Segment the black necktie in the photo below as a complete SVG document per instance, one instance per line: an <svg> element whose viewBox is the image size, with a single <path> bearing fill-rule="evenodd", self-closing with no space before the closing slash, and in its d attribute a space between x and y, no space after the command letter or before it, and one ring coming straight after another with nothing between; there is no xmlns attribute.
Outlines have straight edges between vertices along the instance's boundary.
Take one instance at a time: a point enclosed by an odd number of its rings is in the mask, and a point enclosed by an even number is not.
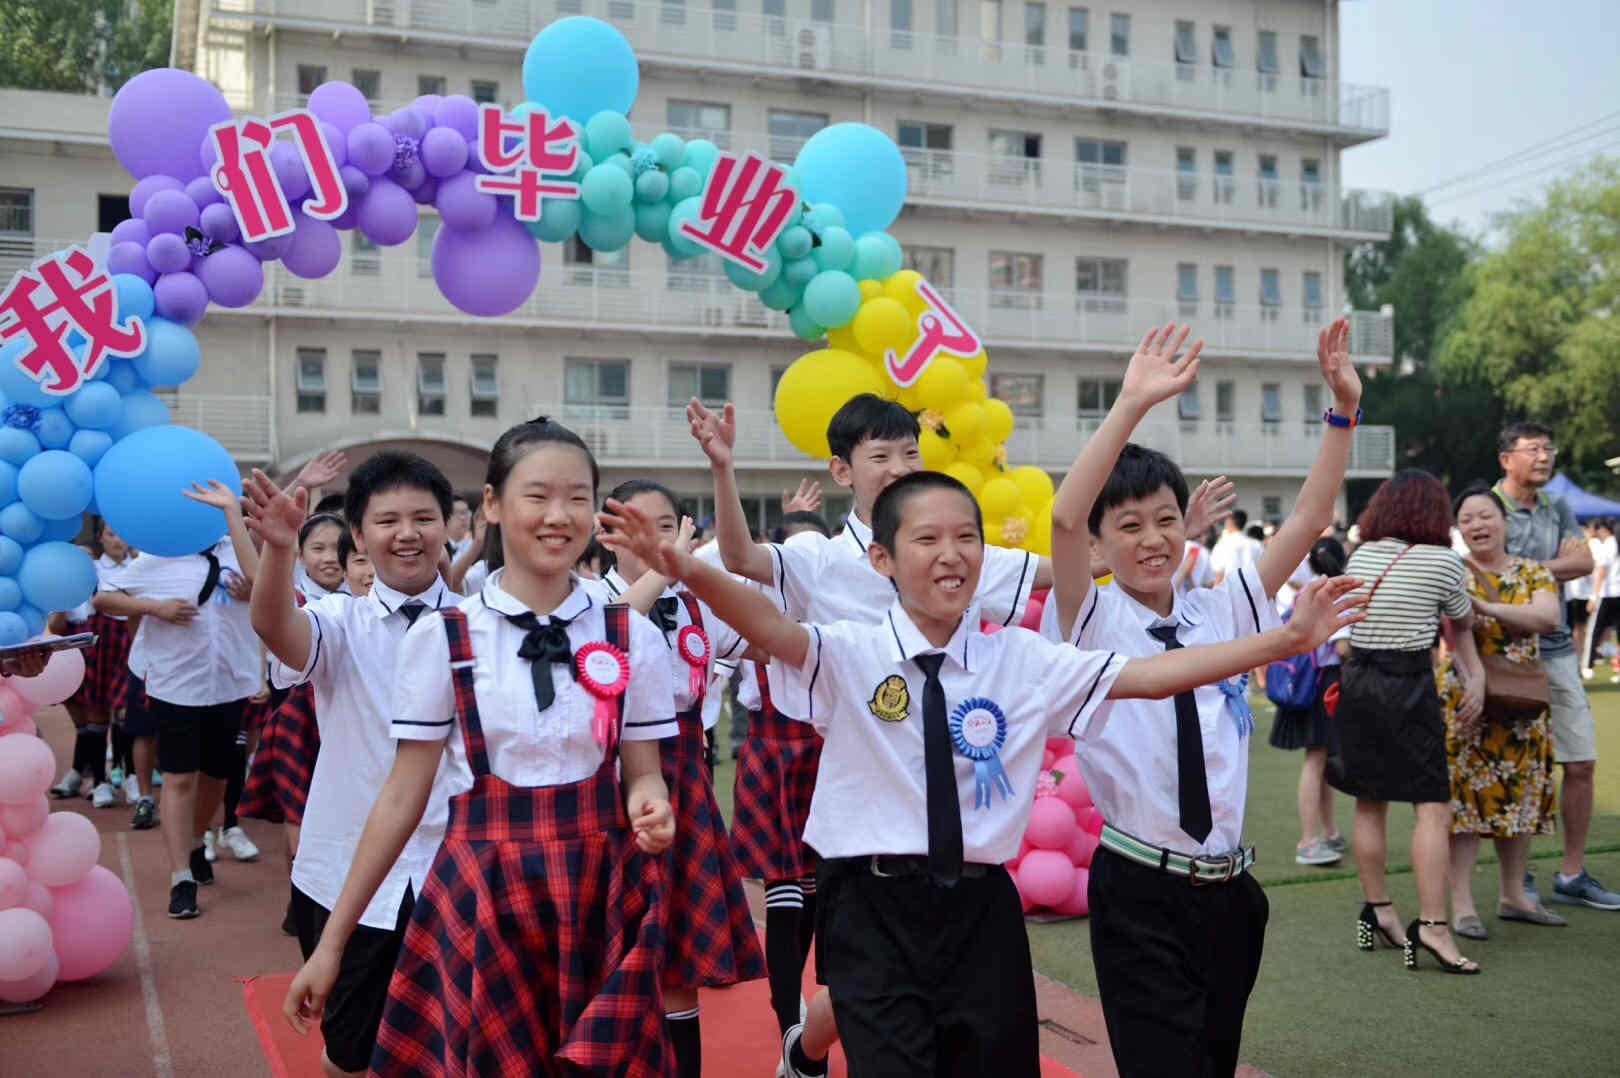
<svg viewBox="0 0 1620 1078"><path fill-rule="evenodd" d="M960 879L964 860L961 815L946 709L946 697L938 674L945 655L937 654L918 655L913 659L926 677L923 695L923 714L926 791L930 873L937 882L951 887Z"/></svg>
<svg viewBox="0 0 1620 1078"><path fill-rule="evenodd" d="M1187 691L1176 694L1179 825L1183 831L1200 843L1204 842L1212 830L1212 819L1198 711L1194 692ZM1166 625L1147 629L1149 634L1163 643L1167 652L1182 647L1176 635L1176 626Z"/></svg>
<svg viewBox="0 0 1620 1078"><path fill-rule="evenodd" d="M555 701L551 667L553 663L565 663L571 675L578 676L573 668L573 654L566 630L569 621L553 617L543 624L532 612L526 611L518 615L505 615L508 621L526 632L518 650L518 658L530 661L533 689L538 709L543 713Z"/></svg>
<svg viewBox="0 0 1620 1078"><path fill-rule="evenodd" d="M221 565L218 557L211 549L200 554L208 561L208 571L198 596L197 603L199 607L205 604L217 588L221 575Z"/></svg>
<svg viewBox="0 0 1620 1078"><path fill-rule="evenodd" d="M427 608L426 604L419 600L410 600L397 609L405 617L409 625L413 625L417 619Z"/></svg>
<svg viewBox="0 0 1620 1078"><path fill-rule="evenodd" d="M666 634L674 631L677 627L676 615L679 604L679 598L672 596L657 598L650 613L651 620Z"/></svg>

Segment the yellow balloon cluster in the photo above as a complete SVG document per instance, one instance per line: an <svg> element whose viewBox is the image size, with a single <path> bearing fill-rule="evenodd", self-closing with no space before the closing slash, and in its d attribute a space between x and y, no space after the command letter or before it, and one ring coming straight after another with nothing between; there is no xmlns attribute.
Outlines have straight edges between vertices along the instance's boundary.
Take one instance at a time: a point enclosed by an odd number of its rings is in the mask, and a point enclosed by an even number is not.
<svg viewBox="0 0 1620 1078"><path fill-rule="evenodd" d="M913 385L904 388L892 382L884 363L888 350L904 356L922 333L917 320L928 304L916 289L922 275L907 269L883 281L861 281L863 303L849 325L828 332L828 347L802 355L781 377L774 400L778 425L794 447L823 461L831 456L825 431L833 414L854 396L870 392L898 402L916 414L922 427L919 446L925 468L952 475L971 490L981 505L989 543L1050 554L1052 481L1042 469L1032 466L1008 468L1005 444L1014 429L1015 417L1006 402L989 397L985 376L989 359L984 349L966 359L941 352L935 355Z"/></svg>

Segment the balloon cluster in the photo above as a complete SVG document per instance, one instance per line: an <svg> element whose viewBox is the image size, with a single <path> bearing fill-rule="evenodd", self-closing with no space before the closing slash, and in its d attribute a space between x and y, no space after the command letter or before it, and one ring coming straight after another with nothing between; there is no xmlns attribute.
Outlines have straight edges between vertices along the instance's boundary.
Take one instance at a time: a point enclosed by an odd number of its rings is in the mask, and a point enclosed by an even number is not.
<svg viewBox="0 0 1620 1078"><path fill-rule="evenodd" d="M98 864L101 846L98 830L86 816L71 812L51 813L46 793L55 769L54 753L35 733L33 714L38 707L63 701L77 688L85 670L81 651L55 652L45 670L35 678L9 678L0 688L0 868L0 1002L22 1003L41 998L56 982L82 980L103 971L121 955L131 939L134 906L120 877Z"/></svg>
<svg viewBox="0 0 1620 1078"><path fill-rule="evenodd" d="M1038 909L1065 916L1083 916L1089 913L1088 890L1090 865L1099 841L1104 819L1094 806L1074 756L1074 742L1066 738L1053 738L1048 741L1029 822L1017 857L1006 866L1013 875L1026 913Z"/></svg>

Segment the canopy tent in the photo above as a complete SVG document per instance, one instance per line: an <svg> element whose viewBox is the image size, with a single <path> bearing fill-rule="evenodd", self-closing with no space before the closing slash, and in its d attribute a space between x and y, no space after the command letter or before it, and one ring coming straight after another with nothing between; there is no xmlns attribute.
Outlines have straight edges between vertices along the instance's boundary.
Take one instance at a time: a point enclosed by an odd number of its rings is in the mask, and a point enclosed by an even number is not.
<svg viewBox="0 0 1620 1078"><path fill-rule="evenodd" d="M1584 491L1562 473L1557 473L1542 489L1548 493L1560 496L1567 502L1577 519L1583 521L1600 516L1620 516L1620 501L1615 501Z"/></svg>

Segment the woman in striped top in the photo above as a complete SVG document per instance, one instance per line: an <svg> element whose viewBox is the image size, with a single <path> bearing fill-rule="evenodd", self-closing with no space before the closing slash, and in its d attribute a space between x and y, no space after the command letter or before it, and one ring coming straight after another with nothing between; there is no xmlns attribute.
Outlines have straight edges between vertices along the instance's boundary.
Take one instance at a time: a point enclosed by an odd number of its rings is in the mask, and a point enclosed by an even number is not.
<svg viewBox="0 0 1620 1078"><path fill-rule="evenodd" d="M1450 620L1455 631L1457 665L1463 676L1464 694L1459 716L1475 722L1483 706L1483 673L1471 635L1472 606L1465 587L1466 572L1458 555L1448 547L1453 514L1445 488L1427 472L1405 469L1380 487L1358 521L1363 543L1350 558L1345 572L1372 582L1367 617L1351 629L1351 656L1344 662L1327 779L1336 788L1356 798L1354 849L1366 902L1356 922L1360 949L1372 951L1376 935L1405 950L1407 969L1415 968L1416 947L1427 949L1449 972L1478 973L1479 967L1459 955L1447 925L1447 887L1450 798L1444 726L1431 655L1442 615ZM1389 801L1413 802L1416 816L1411 848L1421 914L1403 936L1386 888L1384 842Z"/></svg>

